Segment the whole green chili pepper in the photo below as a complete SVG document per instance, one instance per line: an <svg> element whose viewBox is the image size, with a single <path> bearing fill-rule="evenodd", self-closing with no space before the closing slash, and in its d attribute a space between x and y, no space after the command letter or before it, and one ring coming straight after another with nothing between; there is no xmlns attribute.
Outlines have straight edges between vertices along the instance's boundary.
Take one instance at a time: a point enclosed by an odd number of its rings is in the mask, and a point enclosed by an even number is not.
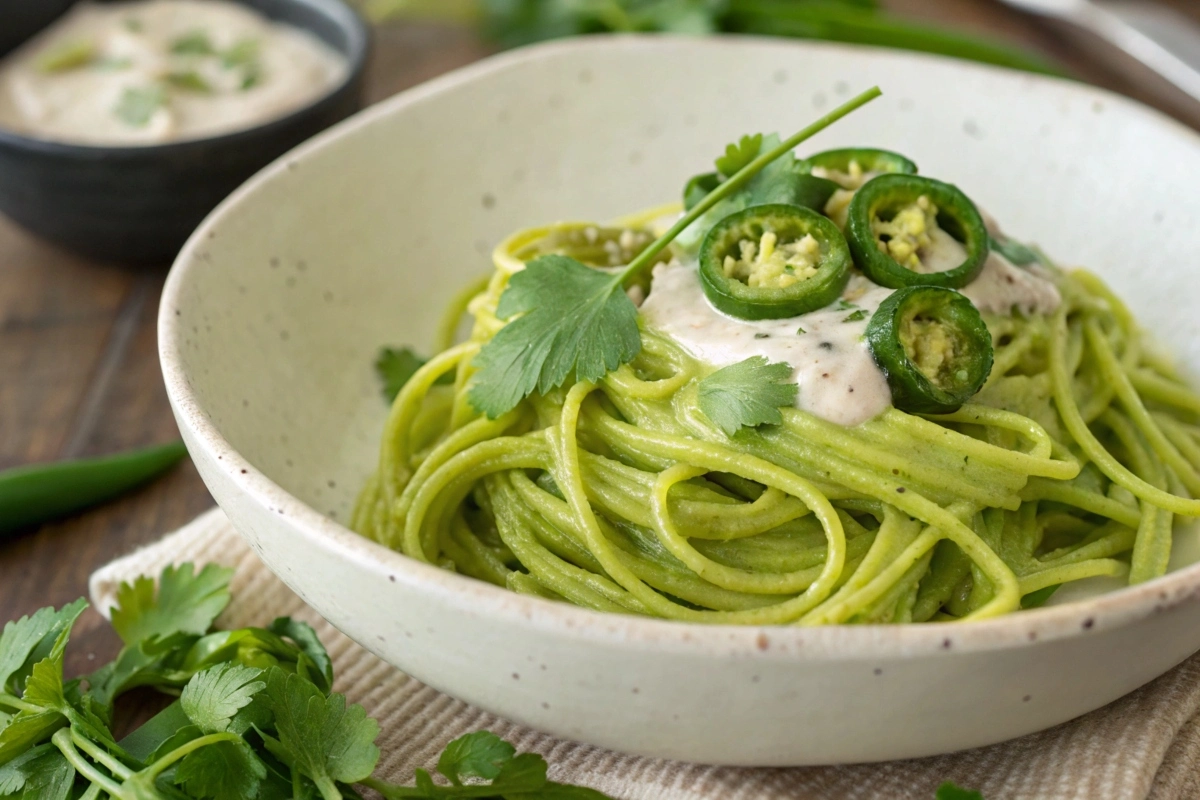
<svg viewBox="0 0 1200 800"><path fill-rule="evenodd" d="M950 288L914 286L900 289L887 298L872 317L865 334L874 359L886 376L896 408L911 413L951 413L977 393L990 373L993 362L993 348L990 334L978 311L968 298Z"/></svg>
<svg viewBox="0 0 1200 800"><path fill-rule="evenodd" d="M828 305L839 297L849 278L850 254L842 234L832 221L811 209L781 203L751 207L727 216L713 227L701 245L699 274L706 295L718 310L736 317L754 320L793 317ZM811 250L802 254L791 246L806 243ZM741 275L742 270L751 272L751 276Z"/></svg>
<svg viewBox="0 0 1200 800"><path fill-rule="evenodd" d="M854 261L867 277L876 283L891 288L917 285L959 288L969 283L981 272L989 253L989 237L981 215L971 200L955 186L929 178L902 174L886 174L873 178L861 187L850 202L845 232ZM907 255L912 264L899 263L890 249L895 243L886 243L875 227L879 221L895 221L901 213L913 211L914 207L923 215L936 209L936 221L941 228L964 246L967 258L959 265L944 271L922 272L912 267L919 266L919 254L915 251ZM925 234L925 222L919 221L920 232Z"/></svg>
<svg viewBox="0 0 1200 800"><path fill-rule="evenodd" d="M175 464L188 454L181 440L174 443L105 457L23 466L0 472L0 535L61 517L116 497L157 476Z"/></svg>

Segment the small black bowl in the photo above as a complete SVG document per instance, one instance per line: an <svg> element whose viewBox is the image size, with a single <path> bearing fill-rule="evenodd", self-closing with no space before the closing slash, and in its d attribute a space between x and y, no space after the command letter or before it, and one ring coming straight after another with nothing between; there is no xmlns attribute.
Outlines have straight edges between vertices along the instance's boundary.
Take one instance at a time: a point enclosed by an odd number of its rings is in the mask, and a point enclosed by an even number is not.
<svg viewBox="0 0 1200 800"><path fill-rule="evenodd" d="M348 59L349 73L341 84L312 103L285 116L253 127L207 138L150 146L118 147L75 145L36 139L0 130L0 211L30 231L78 253L100 260L134 263L167 264L207 213L256 171L300 143L353 113L361 106L363 77L370 39L368 25L341 0L239 0L270 18L310 31ZM0 28L7 30L7 17L0 13Z"/></svg>
<svg viewBox="0 0 1200 800"><path fill-rule="evenodd" d="M4 55L54 21L76 2L76 0L0 0L0 56Z"/></svg>

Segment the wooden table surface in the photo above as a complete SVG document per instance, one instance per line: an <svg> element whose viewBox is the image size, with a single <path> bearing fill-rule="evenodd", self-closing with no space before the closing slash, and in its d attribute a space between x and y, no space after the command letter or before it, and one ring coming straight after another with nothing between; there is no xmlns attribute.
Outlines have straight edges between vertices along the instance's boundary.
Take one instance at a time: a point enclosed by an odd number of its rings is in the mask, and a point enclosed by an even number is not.
<svg viewBox="0 0 1200 800"><path fill-rule="evenodd" d="M166 272L92 263L33 238L0 217L0 468L37 461L101 454L172 439L178 436L162 384L157 358L155 328L157 302ZM191 464L187 462L148 487L107 506L0 542L0 623L48 604L60 605L85 593L87 577L96 567L183 524L214 504ZM1200 128L1200 107L1165 101L1113 70L1113 58L1091 52L1056 30L991 0L885 0L884 4L901 15L1010 39L1056 59L1077 77L1144 100ZM486 55L489 49L464 30L407 23L380 28L369 74L369 98L376 100ZM67 673L87 671L113 656L119 643L109 627L91 610L78 625ZM1192 0L1171 0L1171 4L1200 21L1200 4Z"/></svg>

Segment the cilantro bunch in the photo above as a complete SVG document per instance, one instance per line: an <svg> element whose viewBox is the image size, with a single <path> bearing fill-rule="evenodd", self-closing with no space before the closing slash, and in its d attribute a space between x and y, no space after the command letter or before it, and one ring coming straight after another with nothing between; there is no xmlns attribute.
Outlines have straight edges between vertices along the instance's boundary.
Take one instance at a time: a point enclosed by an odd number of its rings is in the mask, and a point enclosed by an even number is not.
<svg viewBox="0 0 1200 800"><path fill-rule="evenodd" d="M47 608L7 624L0 636L0 798L10 800L95 800L103 794L121 800L362 800L353 784L371 787L387 798L477 798L497 800L604 800L595 790L550 782L542 756L516 753L512 746L485 730L452 741L436 765L441 781L417 769L414 786L398 786L373 777L379 758L378 723L333 690L332 661L310 625L283 616L266 627L212 632L213 622L230 601L230 570L210 565L198 572L189 564L164 569L157 584L147 576L121 586L111 621L125 645L115 660L88 675L66 680L63 669L65 652L74 623L87 605L82 599L58 609ZM114 705L122 693L142 685L178 698L160 713L119 741L113 732Z"/></svg>

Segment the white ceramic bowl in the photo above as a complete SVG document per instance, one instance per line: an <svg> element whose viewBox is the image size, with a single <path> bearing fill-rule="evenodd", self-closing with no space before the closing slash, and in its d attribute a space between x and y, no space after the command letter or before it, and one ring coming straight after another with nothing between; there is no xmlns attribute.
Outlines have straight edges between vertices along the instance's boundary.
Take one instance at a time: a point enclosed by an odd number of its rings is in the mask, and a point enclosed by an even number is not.
<svg viewBox="0 0 1200 800"><path fill-rule="evenodd" d="M922 756L992 743L1051 726L1100 706L1157 676L1200 647L1200 567L1187 568L1154 582L1088 600L980 623L886 627L778 628L706 627L600 614L515 594L407 559L355 535L341 524L375 460L384 408L370 364L378 347L389 342L427 348L444 302L464 281L490 270L487 254L496 241L516 227L562 218L605 218L671 199L732 137L750 130L792 132L852 93L878 82L886 96L812 141L812 149L855 143L896 149L915 158L924 173L956 182L1021 238L1038 241L1054 256L1100 271L1190 367L1200 367L1199 227L1194 224L1200 149L1196 135L1146 108L1082 85L891 51L749 39L605 38L543 46L503 55L406 92L336 127L266 169L213 213L179 256L166 287L160 313L160 348L167 389L190 452L214 497L265 562L323 616L375 653L435 688L537 729L627 752L721 764L798 765Z"/></svg>

